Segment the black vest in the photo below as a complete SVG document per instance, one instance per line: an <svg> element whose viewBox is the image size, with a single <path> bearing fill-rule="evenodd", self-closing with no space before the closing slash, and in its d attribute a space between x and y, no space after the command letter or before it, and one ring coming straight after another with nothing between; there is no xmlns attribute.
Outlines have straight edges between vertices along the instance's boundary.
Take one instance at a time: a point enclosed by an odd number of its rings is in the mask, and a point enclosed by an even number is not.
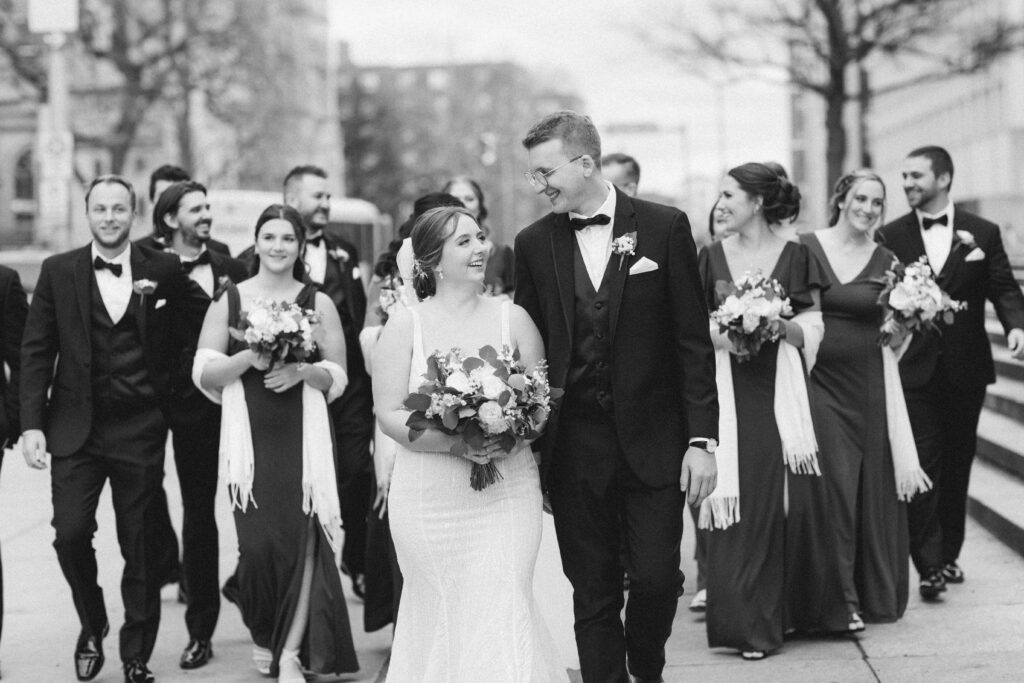
<svg viewBox="0 0 1024 683"><path fill-rule="evenodd" d="M573 235L575 297L573 345L562 412L569 415L597 417L613 414L611 370L610 320L608 274L607 266L599 288L595 291L584 262L579 244Z"/></svg>
<svg viewBox="0 0 1024 683"><path fill-rule="evenodd" d="M129 412L134 413L156 406L157 398L149 373L143 348L136 321L137 309L137 297L132 296L125 313L115 325L110 318L94 276L90 278L92 291L91 302L92 388L94 405L99 416L107 415L112 417Z"/></svg>

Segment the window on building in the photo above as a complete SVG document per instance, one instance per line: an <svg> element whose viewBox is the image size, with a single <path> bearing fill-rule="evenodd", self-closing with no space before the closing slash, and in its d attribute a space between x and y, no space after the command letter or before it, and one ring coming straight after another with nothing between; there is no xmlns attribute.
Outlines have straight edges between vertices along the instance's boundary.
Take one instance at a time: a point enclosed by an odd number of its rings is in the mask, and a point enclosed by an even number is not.
<svg viewBox="0 0 1024 683"><path fill-rule="evenodd" d="M435 90L441 90L446 88L450 81L450 75L448 71L441 69L433 69L428 74L427 80L430 87Z"/></svg>
<svg viewBox="0 0 1024 683"><path fill-rule="evenodd" d="M359 83L363 90L369 93L375 93L379 88L381 80L379 73L374 72L365 72L359 76Z"/></svg>
<svg viewBox="0 0 1024 683"><path fill-rule="evenodd" d="M14 172L14 198L24 200L33 200L35 196L35 183L33 167L33 158L31 150L23 153L17 160Z"/></svg>

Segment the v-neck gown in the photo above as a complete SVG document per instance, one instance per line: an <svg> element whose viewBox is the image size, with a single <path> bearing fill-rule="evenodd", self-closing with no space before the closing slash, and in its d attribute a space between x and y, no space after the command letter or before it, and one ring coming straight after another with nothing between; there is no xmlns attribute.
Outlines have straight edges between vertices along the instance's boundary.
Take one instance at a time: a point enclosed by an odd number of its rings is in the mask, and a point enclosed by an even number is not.
<svg viewBox="0 0 1024 683"><path fill-rule="evenodd" d="M256 645L273 651L272 674L277 672L277 663L296 610L302 579L308 534L314 534L314 565L308 622L299 657L305 669L320 674L355 672L359 667L352 637L345 597L334 555L317 520L302 511L302 447L303 397L301 384L279 394L264 387L264 373L251 367L242 377L251 428L254 457L253 501L246 511L233 510L239 545L237 576L239 587L238 607ZM237 290L229 286L229 325L237 328L240 311ZM304 308L313 309L316 290L311 284L301 291L295 301ZM244 348L244 343L231 337L228 352L232 354Z"/></svg>
<svg viewBox="0 0 1024 683"><path fill-rule="evenodd" d="M779 342L763 345L759 355L742 363L732 356L731 363L738 429L737 437L740 496L740 521L724 530L715 529L707 534L707 632L709 647L729 647L744 651L771 651L781 647L786 626L786 577L791 545L798 545L787 525L784 497L787 476L774 409L775 378ZM786 243L770 276L782 285L795 314L814 306L811 291L824 283L803 244ZM715 291L717 281L733 281L721 241L700 251L699 266L709 310L715 310L721 303ZM811 479L806 474L791 479Z"/></svg>
<svg viewBox="0 0 1024 683"><path fill-rule="evenodd" d="M832 281L821 302L826 331L810 379L812 406L815 414L819 444L828 467L824 471L832 502L830 519L842 597L850 611L859 611L868 622L891 622L901 618L907 605L909 576L908 559L909 547L906 504L898 501L886 423L885 398L881 351L876 342L884 313L876 301L883 287L881 279L896 257L889 250L877 245L865 268L850 281L840 284L817 237L810 233L800 238Z"/></svg>

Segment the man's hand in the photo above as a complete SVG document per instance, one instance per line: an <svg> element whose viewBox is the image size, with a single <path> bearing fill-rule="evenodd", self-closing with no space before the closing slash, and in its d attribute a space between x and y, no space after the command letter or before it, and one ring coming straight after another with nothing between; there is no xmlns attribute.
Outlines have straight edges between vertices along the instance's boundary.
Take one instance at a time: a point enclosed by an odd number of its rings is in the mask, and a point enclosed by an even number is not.
<svg viewBox="0 0 1024 683"><path fill-rule="evenodd" d="M1024 359L1024 329L1016 328L1010 330L1007 336L1007 344L1011 352L1014 359L1019 360Z"/></svg>
<svg viewBox="0 0 1024 683"><path fill-rule="evenodd" d="M28 466L34 469L46 469L47 465L46 438L42 430L34 429L24 431L22 435L22 453Z"/></svg>
<svg viewBox="0 0 1024 683"><path fill-rule="evenodd" d="M683 457L680 481L680 490L687 494L686 498L689 505L700 505L714 490L717 484L717 465L714 455L702 449L690 446Z"/></svg>

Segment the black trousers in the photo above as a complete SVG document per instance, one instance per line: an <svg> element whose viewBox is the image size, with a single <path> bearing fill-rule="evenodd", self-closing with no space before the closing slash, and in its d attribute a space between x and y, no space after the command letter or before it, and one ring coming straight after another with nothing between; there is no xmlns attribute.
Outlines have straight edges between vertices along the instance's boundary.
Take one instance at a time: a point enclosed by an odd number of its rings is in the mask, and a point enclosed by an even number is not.
<svg viewBox="0 0 1024 683"><path fill-rule="evenodd" d="M560 421L551 481L551 501L564 572L573 585L576 640L584 683L628 683L627 657L629 672L640 678L658 680L665 665L665 648L677 608L684 497L677 485L653 489L637 479L626 462L612 421L584 419L565 414ZM628 604L623 597L620 540L625 539L631 578ZM619 617L625 602L625 625Z"/></svg>
<svg viewBox="0 0 1024 683"><path fill-rule="evenodd" d="M217 488L220 427L219 419L206 419L192 423L172 423L172 441L183 506L181 577L187 590L186 626L191 639L211 640L220 612L219 574L219 544L215 513L215 501Z"/></svg>
<svg viewBox="0 0 1024 683"><path fill-rule="evenodd" d="M953 387L940 368L925 387L905 391L906 402L921 466L934 484L930 491L916 496L908 506L911 557L918 572L922 575L958 559L964 540L967 495L970 473L977 445L977 427L986 389L985 385L966 388Z"/></svg>
<svg viewBox="0 0 1024 683"><path fill-rule="evenodd" d="M372 456L369 448L373 437L374 422L369 377L364 374L360 375L353 374L345 391L331 406L337 446L337 474L341 517L345 532L342 553L342 563L353 578L358 574L366 574L367 520L375 491Z"/></svg>
<svg viewBox="0 0 1024 683"><path fill-rule="evenodd" d="M153 549L160 585L181 581L181 568L178 539L171 522L168 503L165 490L162 485L154 494L152 506L150 537L153 541ZM166 432L163 439L166 443Z"/></svg>
<svg viewBox="0 0 1024 683"><path fill-rule="evenodd" d="M121 593L125 611L125 620L120 632L120 654L123 661L138 658L148 662L156 639L160 616L160 587L155 568L155 559L146 531L152 524L152 500L161 486L166 428L161 411L151 408L128 413L124 411L94 420L92 433L81 450L69 456L51 459L51 479L54 514L52 524L56 532L54 545L61 568L71 589L74 604L84 631L99 637L108 621L103 592L97 582L97 563L92 541L97 528L96 513L99 498L106 481L110 481L118 540L125 563L121 583Z"/></svg>

